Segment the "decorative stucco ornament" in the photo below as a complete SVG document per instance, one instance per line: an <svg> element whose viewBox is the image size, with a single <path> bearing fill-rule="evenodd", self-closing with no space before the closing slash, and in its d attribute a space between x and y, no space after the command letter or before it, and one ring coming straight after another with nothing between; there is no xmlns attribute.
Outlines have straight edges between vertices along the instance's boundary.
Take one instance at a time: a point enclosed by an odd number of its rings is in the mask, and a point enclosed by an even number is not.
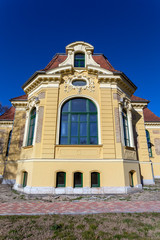
<svg viewBox="0 0 160 240"><path fill-rule="evenodd" d="M37 106L39 103L40 102L38 97L32 97L29 101L27 105L26 111L27 110L34 108L32 107L37 107Z"/></svg>
<svg viewBox="0 0 160 240"><path fill-rule="evenodd" d="M89 75L87 72L83 71L84 72L80 71L81 72L77 71L72 75L71 74L63 77L64 81L64 91L66 92L70 92L73 88L73 90L77 90L78 95L79 94L83 91L81 90L87 90L91 92L94 92L95 90L95 83L96 77L92 75ZM85 81L87 85L81 86L76 86L71 83L74 81L77 80Z"/></svg>

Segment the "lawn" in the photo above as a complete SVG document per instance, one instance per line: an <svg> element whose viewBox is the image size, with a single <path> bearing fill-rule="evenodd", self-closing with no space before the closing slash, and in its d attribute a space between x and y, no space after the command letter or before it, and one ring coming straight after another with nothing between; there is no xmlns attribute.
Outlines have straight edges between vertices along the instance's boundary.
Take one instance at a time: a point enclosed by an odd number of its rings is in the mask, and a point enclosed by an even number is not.
<svg viewBox="0 0 160 240"><path fill-rule="evenodd" d="M56 239L64 239L68 240L85 239L91 240L98 239L146 239L160 239L160 213L136 213L132 214L128 213L122 213L116 214L112 213L108 213L104 214L82 215L52 215L30 216L0 216L0 240L8 239L12 240L31 239L37 240Z"/></svg>

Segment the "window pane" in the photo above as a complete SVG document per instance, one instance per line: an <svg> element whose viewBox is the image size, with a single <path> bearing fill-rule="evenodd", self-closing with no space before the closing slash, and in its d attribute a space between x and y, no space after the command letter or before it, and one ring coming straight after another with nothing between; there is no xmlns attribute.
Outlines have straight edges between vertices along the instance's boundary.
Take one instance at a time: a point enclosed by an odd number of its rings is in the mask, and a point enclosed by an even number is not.
<svg viewBox="0 0 160 240"><path fill-rule="evenodd" d="M90 121L95 121L96 123L97 119L97 114L90 114Z"/></svg>
<svg viewBox="0 0 160 240"><path fill-rule="evenodd" d="M80 123L80 136L87 136L87 123Z"/></svg>
<svg viewBox="0 0 160 240"><path fill-rule="evenodd" d="M76 114L73 115L72 113L71 120L72 121L78 121L78 115Z"/></svg>
<svg viewBox="0 0 160 240"><path fill-rule="evenodd" d="M97 137L90 137L90 144L98 144L98 140Z"/></svg>
<svg viewBox="0 0 160 240"><path fill-rule="evenodd" d="M71 107L72 112L86 112L86 100L81 98L77 99L79 98L75 99L73 99L71 103L72 105L72 109Z"/></svg>
<svg viewBox="0 0 160 240"><path fill-rule="evenodd" d="M71 136L78 136L78 123L74 122L76 123L71 123Z"/></svg>
<svg viewBox="0 0 160 240"><path fill-rule="evenodd" d="M62 117L62 121L68 121L68 114L63 114Z"/></svg>
<svg viewBox="0 0 160 240"><path fill-rule="evenodd" d="M62 122L61 127L61 136L67 136L68 134L68 123L66 122Z"/></svg>
<svg viewBox="0 0 160 240"><path fill-rule="evenodd" d="M78 144L78 137L71 137L71 144Z"/></svg>
<svg viewBox="0 0 160 240"><path fill-rule="evenodd" d="M82 53L77 53L79 54L75 54L75 59L84 59L84 54Z"/></svg>
<svg viewBox="0 0 160 240"><path fill-rule="evenodd" d="M98 173L94 172L95 173L91 173L91 181L93 185L98 185Z"/></svg>
<svg viewBox="0 0 160 240"><path fill-rule="evenodd" d="M82 186L82 174L78 172L74 174L74 186L77 187L75 186L80 187Z"/></svg>
<svg viewBox="0 0 160 240"><path fill-rule="evenodd" d="M84 122L87 121L87 115L85 114L81 114L80 117L80 121Z"/></svg>
<svg viewBox="0 0 160 240"><path fill-rule="evenodd" d="M97 136L97 123L90 123L90 136Z"/></svg>
<svg viewBox="0 0 160 240"><path fill-rule="evenodd" d="M77 86L85 86L86 85L86 81L82 80L74 80L73 82L72 80L72 85Z"/></svg>
<svg viewBox="0 0 160 240"><path fill-rule="evenodd" d="M81 61L80 62L80 67L84 67L85 66L84 61L85 60Z"/></svg>
<svg viewBox="0 0 160 240"><path fill-rule="evenodd" d="M65 103L62 108L62 112L68 112L69 110L69 101Z"/></svg>
<svg viewBox="0 0 160 240"><path fill-rule="evenodd" d="M87 144L87 137L80 137L80 144Z"/></svg>
<svg viewBox="0 0 160 240"><path fill-rule="evenodd" d="M66 137L61 137L60 140L60 144L68 144L68 138Z"/></svg>
<svg viewBox="0 0 160 240"><path fill-rule="evenodd" d="M89 111L92 112L97 112L96 106L94 105L95 104L90 101L89 104Z"/></svg>
<svg viewBox="0 0 160 240"><path fill-rule="evenodd" d="M57 186L62 185L60 186L65 186L65 173L64 172L61 172L57 173Z"/></svg>

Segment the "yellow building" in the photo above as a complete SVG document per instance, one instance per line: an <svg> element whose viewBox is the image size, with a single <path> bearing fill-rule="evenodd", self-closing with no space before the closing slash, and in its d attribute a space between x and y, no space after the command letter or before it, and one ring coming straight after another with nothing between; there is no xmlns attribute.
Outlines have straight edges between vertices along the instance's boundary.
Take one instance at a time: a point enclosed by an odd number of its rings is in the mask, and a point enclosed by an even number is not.
<svg viewBox="0 0 160 240"><path fill-rule="evenodd" d="M71 194L94 194L117 193L128 193L142 188L142 184L154 184L154 177L160 177L160 118L154 115L147 107L149 101L133 95L137 88L126 75L114 68L103 54L94 54L93 46L84 42L73 42L66 47L66 54L57 54L43 70L35 72L23 86L25 95L11 99L12 106L7 112L0 116L0 173L4 183L9 182L14 183L14 189L28 193Z"/></svg>

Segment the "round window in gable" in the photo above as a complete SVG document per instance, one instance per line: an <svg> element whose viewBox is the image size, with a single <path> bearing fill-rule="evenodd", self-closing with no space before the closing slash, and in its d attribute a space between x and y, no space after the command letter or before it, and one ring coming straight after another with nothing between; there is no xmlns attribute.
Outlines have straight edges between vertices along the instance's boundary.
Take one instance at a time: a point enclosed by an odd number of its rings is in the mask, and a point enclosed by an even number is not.
<svg viewBox="0 0 160 240"><path fill-rule="evenodd" d="M83 86L87 85L87 82L84 80L73 80L72 83L73 86Z"/></svg>

